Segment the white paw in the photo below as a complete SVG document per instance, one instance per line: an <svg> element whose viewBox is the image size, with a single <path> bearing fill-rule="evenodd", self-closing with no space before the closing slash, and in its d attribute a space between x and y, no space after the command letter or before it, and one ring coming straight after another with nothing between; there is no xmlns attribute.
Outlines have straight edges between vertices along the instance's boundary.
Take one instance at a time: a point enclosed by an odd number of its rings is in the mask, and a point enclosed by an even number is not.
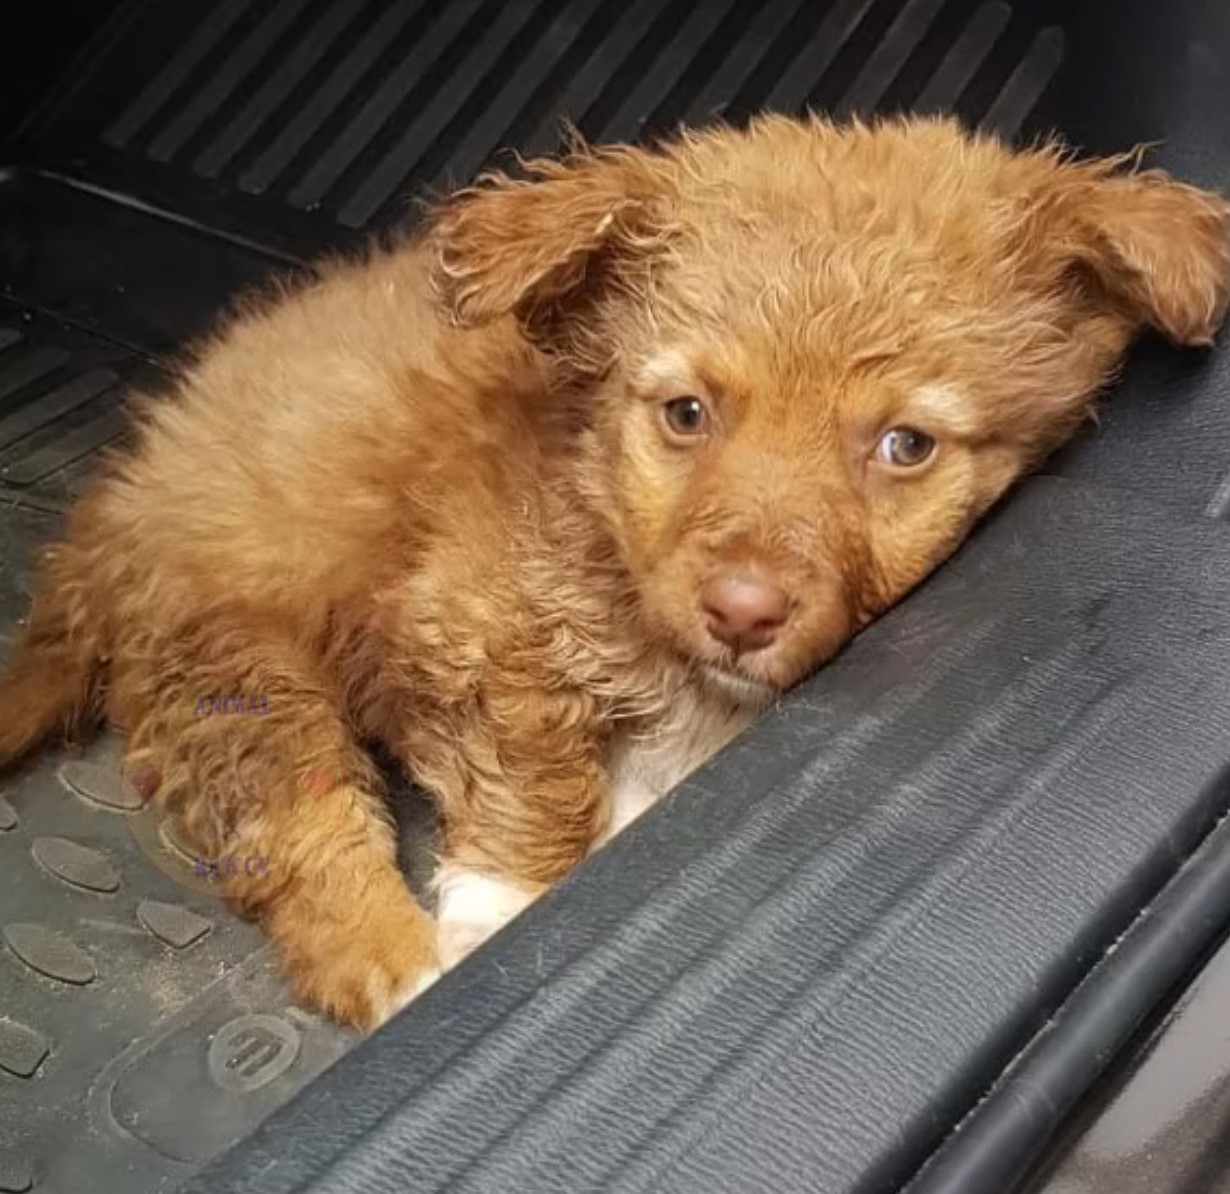
<svg viewBox="0 0 1230 1194"><path fill-rule="evenodd" d="M437 951L442 971L450 969L528 906L538 894L504 880L445 863L440 869L434 881L437 893Z"/></svg>

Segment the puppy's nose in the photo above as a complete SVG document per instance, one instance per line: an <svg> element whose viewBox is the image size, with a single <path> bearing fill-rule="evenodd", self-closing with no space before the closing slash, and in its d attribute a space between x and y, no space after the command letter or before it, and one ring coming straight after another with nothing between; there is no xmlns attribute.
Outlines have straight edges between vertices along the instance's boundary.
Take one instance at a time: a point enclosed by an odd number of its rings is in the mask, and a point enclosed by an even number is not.
<svg viewBox="0 0 1230 1194"><path fill-rule="evenodd" d="M765 579L750 574L722 574L708 580L701 590L701 605L706 617L709 632L721 642L739 652L761 649L771 644L789 616L789 602L785 591Z"/></svg>

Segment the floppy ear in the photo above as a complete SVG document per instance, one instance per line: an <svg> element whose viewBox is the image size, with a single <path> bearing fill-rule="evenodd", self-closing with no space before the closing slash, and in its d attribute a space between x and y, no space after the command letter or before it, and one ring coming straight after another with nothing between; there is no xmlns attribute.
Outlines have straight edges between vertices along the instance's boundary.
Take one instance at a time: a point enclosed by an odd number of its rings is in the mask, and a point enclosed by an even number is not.
<svg viewBox="0 0 1230 1194"><path fill-rule="evenodd" d="M1181 345L1210 345L1225 315L1230 294L1230 205L1219 195L1174 181L1160 170L1122 174L1122 170L1134 157L1059 166L1054 185L1044 199L1058 218L1050 226L1063 240L1065 248L1106 297L1134 323L1150 325Z"/></svg>
<svg viewBox="0 0 1230 1194"><path fill-rule="evenodd" d="M524 179L493 173L447 200L435 213L431 233L434 289L455 322L467 326L480 325L513 313L535 339L543 339L561 319L575 317L642 266L664 245L668 230L666 209L671 190L668 165L661 155L627 146L597 150L577 149L561 160L545 159L523 163Z"/></svg>

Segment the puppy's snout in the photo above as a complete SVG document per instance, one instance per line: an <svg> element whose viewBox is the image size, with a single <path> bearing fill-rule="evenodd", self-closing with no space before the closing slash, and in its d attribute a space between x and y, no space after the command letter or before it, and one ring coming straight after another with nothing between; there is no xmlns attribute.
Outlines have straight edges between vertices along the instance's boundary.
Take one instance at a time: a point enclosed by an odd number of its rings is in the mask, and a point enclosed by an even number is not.
<svg viewBox="0 0 1230 1194"><path fill-rule="evenodd" d="M701 591L701 605L710 635L739 653L761 649L770 645L787 620L790 610L787 594L778 586L761 577L746 573L718 575L707 581Z"/></svg>

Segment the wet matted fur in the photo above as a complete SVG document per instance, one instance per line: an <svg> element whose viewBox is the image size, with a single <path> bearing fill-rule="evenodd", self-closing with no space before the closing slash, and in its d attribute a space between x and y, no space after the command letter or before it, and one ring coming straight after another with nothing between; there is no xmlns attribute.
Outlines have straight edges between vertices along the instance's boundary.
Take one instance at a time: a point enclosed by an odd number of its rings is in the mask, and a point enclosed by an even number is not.
<svg viewBox="0 0 1230 1194"><path fill-rule="evenodd" d="M47 551L30 620L0 694L0 759L15 759L51 734L78 735L108 718L125 734L128 755L209 856L260 856L267 866L225 877L228 896L265 923L300 997L350 1024L375 1025L748 723L766 702L818 665L944 558L1002 491L1074 430L1144 324L1182 344L1209 345L1225 309L1230 268L1224 200L1123 160L1078 162L1051 145L1018 153L943 121L904 120L869 126L766 117L748 127L687 134L657 148L584 149L480 182L443 203L414 240L342 266L236 316L186 365L173 396L139 405L136 446L113 462L75 508L65 540ZM395 865L394 833L364 741L380 741L436 798L444 827L438 925L414 902ZM261 715L199 713L222 693Z"/></svg>

